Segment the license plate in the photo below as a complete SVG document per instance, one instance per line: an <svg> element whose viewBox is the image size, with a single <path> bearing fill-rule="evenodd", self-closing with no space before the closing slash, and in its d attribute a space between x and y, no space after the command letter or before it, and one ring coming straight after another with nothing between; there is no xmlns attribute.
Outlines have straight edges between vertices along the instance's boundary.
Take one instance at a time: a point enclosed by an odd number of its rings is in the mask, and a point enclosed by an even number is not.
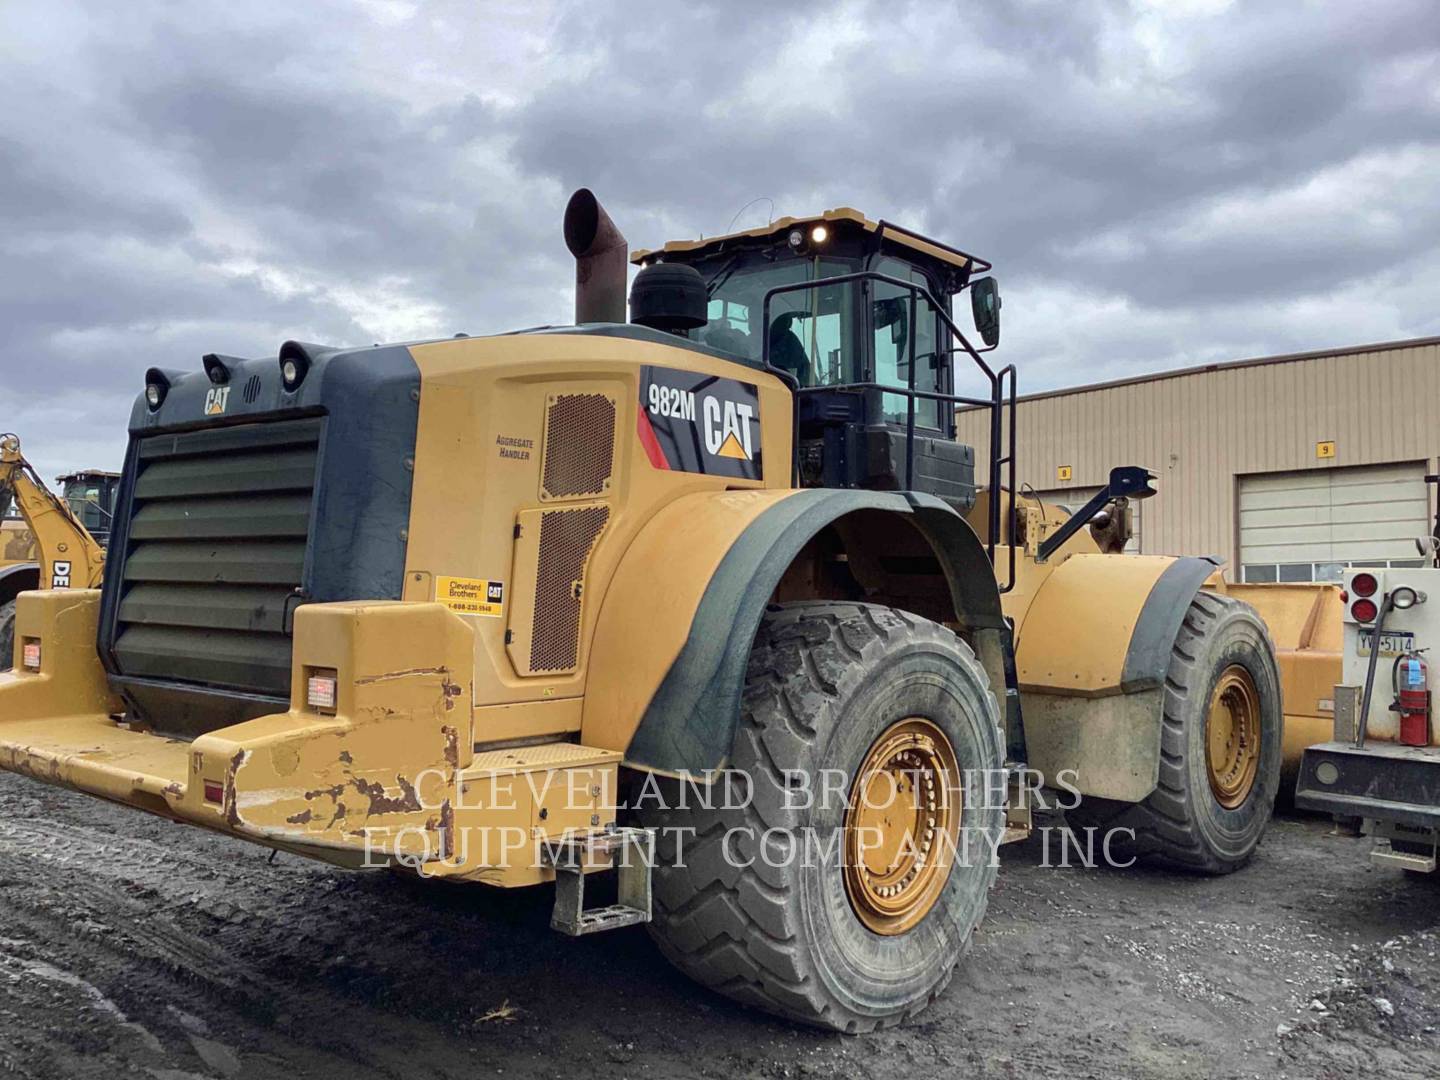
<svg viewBox="0 0 1440 1080"><path fill-rule="evenodd" d="M1380 637L1379 655L1384 656L1397 656L1413 648L1414 633L1408 632L1394 632L1386 631ZM1357 645L1357 653L1361 656L1371 656L1375 634L1372 629L1360 629Z"/></svg>

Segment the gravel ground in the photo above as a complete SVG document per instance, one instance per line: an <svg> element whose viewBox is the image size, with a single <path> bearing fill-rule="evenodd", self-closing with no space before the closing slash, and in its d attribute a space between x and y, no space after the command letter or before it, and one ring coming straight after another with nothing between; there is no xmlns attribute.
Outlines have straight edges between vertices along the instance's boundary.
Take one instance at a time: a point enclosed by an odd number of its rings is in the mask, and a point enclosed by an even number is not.
<svg viewBox="0 0 1440 1080"><path fill-rule="evenodd" d="M1050 1077L1432 1077L1440 1073L1440 883L1368 866L1364 841L1331 835L1327 821L1278 819L1252 866L1225 880L1140 869L1045 868L1042 838L1007 848L999 885L974 948L946 994L915 1023L858 1039L798 1029L709 996L666 967L640 929L571 942L548 930L548 897L414 882L392 874L349 874L219 837L0 773L0 1075L157 1078L550 1076L793 1077L945 1075Z"/></svg>

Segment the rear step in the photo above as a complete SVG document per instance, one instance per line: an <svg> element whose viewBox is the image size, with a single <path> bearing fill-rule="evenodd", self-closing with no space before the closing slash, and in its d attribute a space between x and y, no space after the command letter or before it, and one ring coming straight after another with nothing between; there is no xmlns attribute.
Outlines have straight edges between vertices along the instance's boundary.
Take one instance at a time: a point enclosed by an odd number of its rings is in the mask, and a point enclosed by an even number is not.
<svg viewBox="0 0 1440 1080"><path fill-rule="evenodd" d="M569 936L580 936L652 921L652 870L654 859L654 836L648 829L616 828L605 832L571 837L543 845L541 851L542 863L555 871L555 900L550 927ZM584 904L586 869L605 865L617 854L617 903L586 910Z"/></svg>
<svg viewBox="0 0 1440 1080"><path fill-rule="evenodd" d="M1428 855L1395 850L1389 840L1377 839L1370 853L1370 860L1375 865L1407 870L1417 873L1433 873L1437 867L1437 861L1434 850Z"/></svg>

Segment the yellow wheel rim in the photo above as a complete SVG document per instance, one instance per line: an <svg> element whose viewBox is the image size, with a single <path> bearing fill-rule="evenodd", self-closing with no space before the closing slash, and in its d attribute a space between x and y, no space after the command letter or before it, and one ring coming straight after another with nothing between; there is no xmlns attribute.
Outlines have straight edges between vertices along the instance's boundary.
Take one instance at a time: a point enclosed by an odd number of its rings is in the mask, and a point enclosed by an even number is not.
<svg viewBox="0 0 1440 1080"><path fill-rule="evenodd" d="M873 744L852 783L845 821L845 889L853 911L866 927L880 935L899 935L911 929L930 911L943 890L953 864L963 802L959 770L955 753L944 733L927 719L909 718L891 725Z"/></svg>
<svg viewBox="0 0 1440 1080"><path fill-rule="evenodd" d="M1241 665L1231 665L1223 671L1212 692L1206 722L1207 772L1213 794L1224 808L1233 809L1243 804L1253 788L1258 771L1261 747L1261 716L1259 696L1249 672Z"/></svg>

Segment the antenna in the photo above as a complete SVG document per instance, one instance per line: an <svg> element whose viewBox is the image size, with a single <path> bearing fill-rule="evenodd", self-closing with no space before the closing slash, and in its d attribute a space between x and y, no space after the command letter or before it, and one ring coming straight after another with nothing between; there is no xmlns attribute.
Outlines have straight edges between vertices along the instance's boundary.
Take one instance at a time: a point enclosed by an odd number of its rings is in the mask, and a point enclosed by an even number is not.
<svg viewBox="0 0 1440 1080"><path fill-rule="evenodd" d="M767 225L774 219L774 200L765 196L761 196L753 199L742 206L732 218L725 231L727 233L731 232L735 223L745 211L759 202L764 201L769 204L769 217L767 220Z"/></svg>

